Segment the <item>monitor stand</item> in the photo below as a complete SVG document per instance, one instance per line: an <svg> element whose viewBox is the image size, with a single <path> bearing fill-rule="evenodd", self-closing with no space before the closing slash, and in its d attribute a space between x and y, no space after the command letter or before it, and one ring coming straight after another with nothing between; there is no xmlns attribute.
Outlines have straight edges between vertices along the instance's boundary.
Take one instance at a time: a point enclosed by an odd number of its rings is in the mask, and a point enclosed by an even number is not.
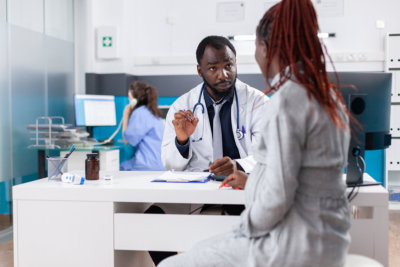
<svg viewBox="0 0 400 267"><path fill-rule="evenodd" d="M360 183L355 183L347 184L347 187L351 188L354 187L359 187L370 186L381 185L381 183L380 182L372 181L374 182L370 181L363 181Z"/></svg>
<svg viewBox="0 0 400 267"><path fill-rule="evenodd" d="M363 179L363 173L362 173L358 175L360 175L360 176L356 182L347 182L347 187L353 188L351 187L357 187L370 186L381 185L381 182L371 181L367 181ZM346 173L347 179L345 180L350 181L355 180L348 177L355 174L350 172L348 172Z"/></svg>
<svg viewBox="0 0 400 267"><path fill-rule="evenodd" d="M89 132L89 136L87 137L92 138L93 138L93 131L94 127L92 126L88 126L86 127L87 129L88 134Z"/></svg>

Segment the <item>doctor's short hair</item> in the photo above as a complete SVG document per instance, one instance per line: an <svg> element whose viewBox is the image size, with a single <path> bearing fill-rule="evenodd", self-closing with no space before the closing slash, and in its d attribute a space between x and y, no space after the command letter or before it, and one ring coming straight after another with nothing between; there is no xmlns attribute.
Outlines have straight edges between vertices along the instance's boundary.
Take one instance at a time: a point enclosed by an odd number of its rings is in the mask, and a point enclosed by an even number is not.
<svg viewBox="0 0 400 267"><path fill-rule="evenodd" d="M212 35L214 36L208 36L203 39L199 44L196 51L196 55L197 63L200 64L200 62L204 54L205 48L209 45L214 48L218 50L225 47L226 46L230 48L236 57L236 51L232 43L226 38L222 36L216 36Z"/></svg>

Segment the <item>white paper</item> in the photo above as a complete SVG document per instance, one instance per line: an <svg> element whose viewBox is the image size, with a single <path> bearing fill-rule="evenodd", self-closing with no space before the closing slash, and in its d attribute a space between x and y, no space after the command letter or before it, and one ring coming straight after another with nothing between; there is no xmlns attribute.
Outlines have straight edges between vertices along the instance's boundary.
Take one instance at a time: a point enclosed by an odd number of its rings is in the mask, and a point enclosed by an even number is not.
<svg viewBox="0 0 400 267"><path fill-rule="evenodd" d="M344 16L344 0L313 0L315 8L319 17L333 17Z"/></svg>
<svg viewBox="0 0 400 267"><path fill-rule="evenodd" d="M166 171L155 180L159 180L169 182L195 182L193 181L201 182L207 179L210 174L209 172L186 172Z"/></svg>
<svg viewBox="0 0 400 267"><path fill-rule="evenodd" d="M228 22L243 21L245 17L244 6L244 2L219 2L221 3L217 3L217 22Z"/></svg>
<svg viewBox="0 0 400 267"><path fill-rule="evenodd" d="M101 125L112 125L112 126L116 124L115 101L100 101L93 100L84 102L85 120L87 126L96 125L94 126Z"/></svg>

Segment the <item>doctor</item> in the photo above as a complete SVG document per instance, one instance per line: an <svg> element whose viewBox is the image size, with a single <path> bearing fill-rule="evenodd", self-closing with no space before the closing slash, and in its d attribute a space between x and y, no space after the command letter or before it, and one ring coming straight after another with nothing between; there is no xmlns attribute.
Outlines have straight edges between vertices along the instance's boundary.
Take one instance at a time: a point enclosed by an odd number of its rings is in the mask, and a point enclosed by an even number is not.
<svg viewBox="0 0 400 267"><path fill-rule="evenodd" d="M260 121L267 114L262 113L263 106L268 99L262 92L245 84L237 79L236 56L235 49L228 39L220 36L208 36L201 41L196 50L197 66L197 72L204 82L178 98L170 108L167 115L162 147L162 161L166 169L198 171L208 170L216 174L230 174L237 170L242 170L250 173L255 164L252 146L260 137L261 126Z"/></svg>

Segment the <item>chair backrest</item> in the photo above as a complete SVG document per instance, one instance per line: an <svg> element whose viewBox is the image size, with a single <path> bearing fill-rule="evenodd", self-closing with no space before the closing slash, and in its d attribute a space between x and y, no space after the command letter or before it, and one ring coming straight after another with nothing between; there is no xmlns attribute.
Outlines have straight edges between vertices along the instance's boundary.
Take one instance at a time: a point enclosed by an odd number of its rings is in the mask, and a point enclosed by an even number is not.
<svg viewBox="0 0 400 267"><path fill-rule="evenodd" d="M346 262L345 267L383 267L383 265L375 260L367 257L365 256L353 254L348 254L346 258Z"/></svg>

